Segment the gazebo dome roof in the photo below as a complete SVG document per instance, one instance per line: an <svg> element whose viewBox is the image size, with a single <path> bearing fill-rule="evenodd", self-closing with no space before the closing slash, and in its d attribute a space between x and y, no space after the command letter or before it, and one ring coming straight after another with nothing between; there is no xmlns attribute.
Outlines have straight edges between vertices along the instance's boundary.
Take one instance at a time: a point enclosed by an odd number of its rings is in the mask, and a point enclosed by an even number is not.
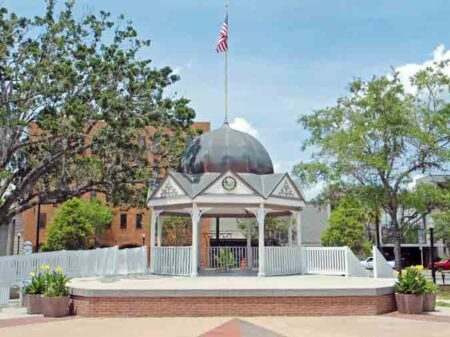
<svg viewBox="0 0 450 337"><path fill-rule="evenodd" d="M268 153L262 144L254 137L246 133L230 128L227 123L221 128L208 132L195 139L186 151L182 158L179 171L188 174L199 174L207 172L223 172L227 170L232 170L236 172L257 174L261 175L274 173L272 161Z"/></svg>

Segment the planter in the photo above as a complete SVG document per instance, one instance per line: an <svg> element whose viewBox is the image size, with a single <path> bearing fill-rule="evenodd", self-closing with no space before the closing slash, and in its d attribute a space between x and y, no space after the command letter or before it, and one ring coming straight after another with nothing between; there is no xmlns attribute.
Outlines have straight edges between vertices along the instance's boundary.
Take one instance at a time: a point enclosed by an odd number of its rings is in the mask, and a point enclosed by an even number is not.
<svg viewBox="0 0 450 337"><path fill-rule="evenodd" d="M41 314L43 313L42 302L42 296L41 294L37 295L31 294L26 294L26 298L25 301L27 309L28 314Z"/></svg>
<svg viewBox="0 0 450 337"><path fill-rule="evenodd" d="M424 295L402 294L396 293L395 296L397 305L397 309L399 313L412 314L418 314L422 312L423 310L424 299Z"/></svg>
<svg viewBox="0 0 450 337"><path fill-rule="evenodd" d="M436 293L433 293L429 294L425 294L424 297L423 307L423 311L427 312L436 310L435 309L436 301Z"/></svg>
<svg viewBox="0 0 450 337"><path fill-rule="evenodd" d="M68 296L60 296L58 297L42 297L43 301L43 313L45 317L60 317L67 316L69 313L69 302L70 300Z"/></svg>

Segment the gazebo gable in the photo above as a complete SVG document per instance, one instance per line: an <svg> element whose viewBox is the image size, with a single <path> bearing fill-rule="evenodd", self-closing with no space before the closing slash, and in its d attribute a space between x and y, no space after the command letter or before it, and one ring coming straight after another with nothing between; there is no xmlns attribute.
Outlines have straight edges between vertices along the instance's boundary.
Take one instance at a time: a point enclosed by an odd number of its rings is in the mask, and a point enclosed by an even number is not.
<svg viewBox="0 0 450 337"><path fill-rule="evenodd" d="M300 200L304 201L304 197L302 193L288 174L285 174L285 175L278 183L273 190L269 195L269 197L277 197L281 198L290 199Z"/></svg>
<svg viewBox="0 0 450 337"><path fill-rule="evenodd" d="M236 173L231 170L227 170L219 176L214 180L207 186L195 196L206 195L251 195L260 196L260 194L250 185ZM231 188L226 184L228 183L235 184L235 186Z"/></svg>
<svg viewBox="0 0 450 337"><path fill-rule="evenodd" d="M160 186L156 189L150 197L150 201L152 199L161 199L177 197L185 196L189 196L186 192L170 174L164 179L164 180Z"/></svg>

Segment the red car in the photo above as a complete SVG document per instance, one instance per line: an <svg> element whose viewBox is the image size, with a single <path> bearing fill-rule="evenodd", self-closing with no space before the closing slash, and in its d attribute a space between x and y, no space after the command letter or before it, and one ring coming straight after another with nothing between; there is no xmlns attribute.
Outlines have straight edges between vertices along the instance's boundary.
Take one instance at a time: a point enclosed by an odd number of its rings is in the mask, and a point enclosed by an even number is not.
<svg viewBox="0 0 450 337"><path fill-rule="evenodd" d="M445 258L438 262L436 262L434 263L436 270L450 270L450 258Z"/></svg>

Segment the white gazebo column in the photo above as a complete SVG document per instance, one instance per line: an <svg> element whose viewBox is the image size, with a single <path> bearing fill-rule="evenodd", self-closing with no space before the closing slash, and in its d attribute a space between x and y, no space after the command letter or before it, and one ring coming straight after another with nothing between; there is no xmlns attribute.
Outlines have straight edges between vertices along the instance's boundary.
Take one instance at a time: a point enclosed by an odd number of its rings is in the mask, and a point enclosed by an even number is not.
<svg viewBox="0 0 450 337"><path fill-rule="evenodd" d="M297 240L297 246L301 247L302 245L302 236L301 227L302 229L301 222L301 209L297 212L296 217L296 222Z"/></svg>
<svg viewBox="0 0 450 337"><path fill-rule="evenodd" d="M201 216L203 212L208 210L203 208L198 208L194 202L192 209L190 210L192 222L192 245L191 268L191 276L198 276L199 254L199 249L200 239L199 241L200 233L200 222Z"/></svg>
<svg viewBox="0 0 450 337"><path fill-rule="evenodd" d="M154 273L155 257L155 236L156 224L159 220L159 216L161 212L160 210L156 210L153 208L151 208L151 216L150 237L150 271Z"/></svg>
<svg viewBox="0 0 450 337"><path fill-rule="evenodd" d="M258 224L258 241L259 263L259 267L258 276L263 277L261 276L266 276L265 269L265 243L264 241L265 237L265 233L264 229L265 225L265 219L266 211L262 205L261 204L260 208L256 209L256 217Z"/></svg>
<svg viewBox="0 0 450 337"><path fill-rule="evenodd" d="M291 247L293 246L292 229L292 214L289 214L287 218L288 232L288 243L289 247Z"/></svg>
<svg viewBox="0 0 450 337"><path fill-rule="evenodd" d="M251 222L249 221L247 225L247 266L250 268L254 267L253 266L253 260L251 243L252 227L253 227Z"/></svg>
<svg viewBox="0 0 450 337"><path fill-rule="evenodd" d="M159 247L162 246L162 223L161 218L162 217L158 216L157 221L157 244Z"/></svg>

